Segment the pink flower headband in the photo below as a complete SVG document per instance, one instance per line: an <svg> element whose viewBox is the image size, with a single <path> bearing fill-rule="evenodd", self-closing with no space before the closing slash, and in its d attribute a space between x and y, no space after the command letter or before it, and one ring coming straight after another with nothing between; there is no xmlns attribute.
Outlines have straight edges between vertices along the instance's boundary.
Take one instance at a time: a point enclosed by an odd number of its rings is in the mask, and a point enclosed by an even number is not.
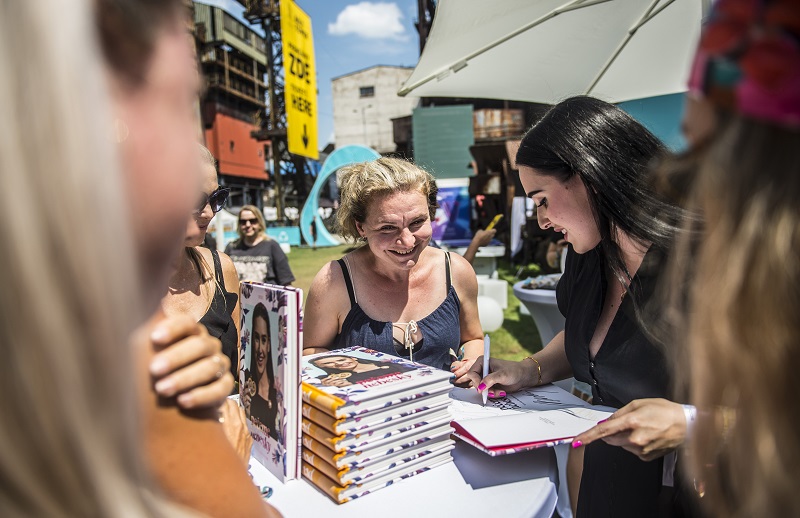
<svg viewBox="0 0 800 518"><path fill-rule="evenodd" d="M793 128L800 128L800 0L718 0L704 28L689 80L689 91L725 109L758 119Z"/></svg>

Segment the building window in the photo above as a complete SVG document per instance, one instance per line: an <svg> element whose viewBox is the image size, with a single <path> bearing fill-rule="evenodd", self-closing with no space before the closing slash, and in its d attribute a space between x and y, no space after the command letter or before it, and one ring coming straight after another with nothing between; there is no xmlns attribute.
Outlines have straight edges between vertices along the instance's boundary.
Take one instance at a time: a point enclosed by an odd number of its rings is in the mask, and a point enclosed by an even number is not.
<svg viewBox="0 0 800 518"><path fill-rule="evenodd" d="M370 97L374 97L375 93L374 88L374 86L367 86L365 87L360 87L360 96L361 98Z"/></svg>

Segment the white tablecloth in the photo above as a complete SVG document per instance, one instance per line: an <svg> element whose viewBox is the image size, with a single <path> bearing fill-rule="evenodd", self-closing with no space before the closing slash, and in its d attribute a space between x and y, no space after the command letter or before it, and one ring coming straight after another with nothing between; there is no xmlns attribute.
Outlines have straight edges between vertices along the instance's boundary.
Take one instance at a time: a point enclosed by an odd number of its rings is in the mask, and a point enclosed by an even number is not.
<svg viewBox="0 0 800 518"><path fill-rule="evenodd" d="M281 483L252 458L250 470L256 484L271 486L275 492L269 500L286 518L314 516L333 518L339 516L351 518L360 517L402 518L417 517L502 517L506 518L523 517L550 518L556 506L557 496L557 474L555 457L552 448L498 457L491 457L468 445L459 442L453 452L454 462L404 480L365 496L338 506L324 494L303 479Z"/></svg>

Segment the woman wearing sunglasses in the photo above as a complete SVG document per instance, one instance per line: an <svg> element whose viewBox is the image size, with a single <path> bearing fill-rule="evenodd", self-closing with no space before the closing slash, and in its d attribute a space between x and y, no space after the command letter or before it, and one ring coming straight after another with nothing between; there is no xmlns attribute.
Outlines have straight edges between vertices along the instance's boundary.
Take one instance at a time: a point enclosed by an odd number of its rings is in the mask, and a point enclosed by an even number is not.
<svg viewBox="0 0 800 518"><path fill-rule="evenodd" d="M234 379L238 379L239 312L238 287L238 275L231 259L216 250L201 246L212 218L221 210L229 194L229 188L219 188L214 158L205 147L198 145L202 163L200 173L203 192L189 219L184 242L185 252L179 258L169 284L169 289L162 303L166 315L187 315L207 328L210 335L221 340L223 353L230 359L230 368Z"/></svg>
<svg viewBox="0 0 800 518"><path fill-rule="evenodd" d="M401 159L382 158L343 168L340 173L341 206L337 212L339 231L343 236L359 240L362 245L342 259L326 264L313 280L306 306L304 337L306 354L355 345L363 346L390 354L407 357L430 366L449 370L452 360L449 351L464 347L464 358L469 366L483 351L483 342L477 307L477 280L471 265L462 257L429 246L432 234L431 221L435 213L437 189L432 175L410 163Z"/></svg>
<svg viewBox="0 0 800 518"><path fill-rule="evenodd" d="M239 238L226 246L225 251L233 260L241 281L252 281L285 286L289 286L295 279L285 254L278 243L267 235L265 231L266 225L260 210L252 205L244 205L241 210L238 219L238 228Z"/></svg>

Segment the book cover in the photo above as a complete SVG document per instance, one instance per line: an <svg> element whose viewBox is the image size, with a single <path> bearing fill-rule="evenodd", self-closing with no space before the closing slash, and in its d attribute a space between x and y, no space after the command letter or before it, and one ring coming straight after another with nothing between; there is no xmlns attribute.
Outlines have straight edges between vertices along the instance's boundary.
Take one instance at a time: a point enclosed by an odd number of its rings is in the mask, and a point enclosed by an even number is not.
<svg viewBox="0 0 800 518"><path fill-rule="evenodd" d="M248 425L253 441L252 455L278 478L285 481L299 477L300 436L299 359L301 353L301 321L302 291L297 289L245 281L241 286L241 343L239 381L240 390L239 397L248 419Z"/></svg>
<svg viewBox="0 0 800 518"><path fill-rule="evenodd" d="M351 347L302 357L303 400L337 418L344 417L388 405L430 395L451 386L452 373L417 363L392 355L382 353L361 347Z"/></svg>
<svg viewBox="0 0 800 518"><path fill-rule="evenodd" d="M450 399L447 394L443 394L419 399L349 418L336 419L324 412L306 403L302 404L302 411L303 417L322 427L333 435L363 433L397 425L437 410L449 407Z"/></svg>
<svg viewBox="0 0 800 518"><path fill-rule="evenodd" d="M576 436L594 426L600 421L609 417L616 409L600 406L593 406L554 385L546 385L520 391L503 398L489 400L484 408L480 395L470 389L456 389L453 393L454 402L452 408L454 418L451 424L455 430L453 435L492 456L509 454L571 442Z"/></svg>

